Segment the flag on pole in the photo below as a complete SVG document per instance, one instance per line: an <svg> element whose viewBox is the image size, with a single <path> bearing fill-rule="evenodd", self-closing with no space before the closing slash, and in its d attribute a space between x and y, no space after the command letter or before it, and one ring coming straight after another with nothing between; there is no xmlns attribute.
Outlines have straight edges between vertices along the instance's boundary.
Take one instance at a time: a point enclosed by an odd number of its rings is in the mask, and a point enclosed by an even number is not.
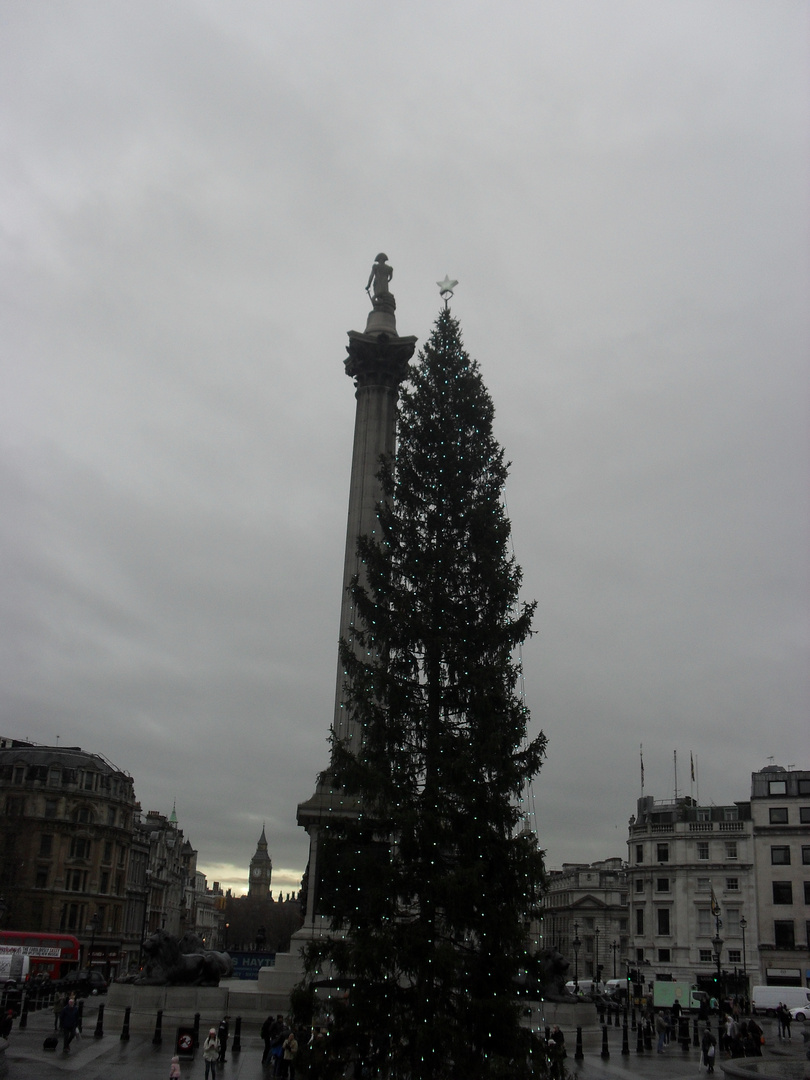
<svg viewBox="0 0 810 1080"><path fill-rule="evenodd" d="M643 748L641 743L640 746L640 766L641 788L643 795L644 785L644 773L643 752Z"/></svg>
<svg viewBox="0 0 810 1080"><path fill-rule="evenodd" d="M714 889L712 884L711 889L711 912L712 916L718 916L720 913L720 909Z"/></svg>

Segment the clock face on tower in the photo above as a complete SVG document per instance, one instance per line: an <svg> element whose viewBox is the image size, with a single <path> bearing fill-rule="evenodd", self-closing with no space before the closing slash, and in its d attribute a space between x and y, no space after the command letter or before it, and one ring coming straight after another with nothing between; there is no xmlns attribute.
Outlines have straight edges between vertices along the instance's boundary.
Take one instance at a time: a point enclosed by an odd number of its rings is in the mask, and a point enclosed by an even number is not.
<svg viewBox="0 0 810 1080"><path fill-rule="evenodd" d="M261 877L262 871L260 867L257 866L252 869L252 874L254 878Z"/></svg>

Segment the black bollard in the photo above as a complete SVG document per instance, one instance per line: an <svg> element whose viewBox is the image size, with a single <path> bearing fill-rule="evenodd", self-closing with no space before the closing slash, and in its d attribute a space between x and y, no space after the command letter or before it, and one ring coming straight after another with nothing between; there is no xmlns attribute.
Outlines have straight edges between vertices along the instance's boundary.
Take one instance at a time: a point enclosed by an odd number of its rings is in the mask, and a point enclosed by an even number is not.
<svg viewBox="0 0 810 1080"><path fill-rule="evenodd" d="M20 1015L17 1028L21 1030L27 1028L28 1008L28 1003L27 996L23 990L22 999L20 1009Z"/></svg>
<svg viewBox="0 0 810 1080"><path fill-rule="evenodd" d="M120 1041L129 1041L130 1037L130 1028L131 1006L126 1006L125 1011L123 1025L120 1037Z"/></svg>
<svg viewBox="0 0 810 1080"><path fill-rule="evenodd" d="M651 1020L648 1018L644 1026L644 1041L645 1051L650 1052L652 1051L652 1037L653 1033Z"/></svg>
<svg viewBox="0 0 810 1080"><path fill-rule="evenodd" d="M79 1032L82 1033L83 1031L83 1021L84 1005L85 1003L83 999L80 999L78 1003L78 1016L77 1027Z"/></svg>
<svg viewBox="0 0 810 1080"><path fill-rule="evenodd" d="M629 1043L629 1031L627 1022L625 1021L622 1028L622 1047L621 1052L622 1056L627 1056L630 1054Z"/></svg>
<svg viewBox="0 0 810 1080"><path fill-rule="evenodd" d="M690 1049L690 1039L689 1022L688 1017L681 1017L679 1020L679 1040L683 1051L687 1053Z"/></svg>
<svg viewBox="0 0 810 1080"><path fill-rule="evenodd" d="M631 1030L636 1031L637 1029L637 1025L635 1007L633 1006L631 1010Z"/></svg>
<svg viewBox="0 0 810 1080"><path fill-rule="evenodd" d="M637 1035L636 1050L637 1054L644 1054L644 1042L643 1025L638 1023L637 1030Z"/></svg>
<svg viewBox="0 0 810 1080"><path fill-rule="evenodd" d="M617 1009L614 1014L614 1027L620 1027L620 1013Z"/></svg>
<svg viewBox="0 0 810 1080"><path fill-rule="evenodd" d="M576 1037L575 1060L578 1061L582 1061L584 1057L582 1035L582 1027L580 1026L576 1028Z"/></svg>
<svg viewBox="0 0 810 1080"><path fill-rule="evenodd" d="M155 1029L152 1041L153 1045L162 1045L162 1022L163 1010L158 1010L157 1012Z"/></svg>
<svg viewBox="0 0 810 1080"><path fill-rule="evenodd" d="M198 1048L200 1044L199 1032L200 1028L200 1013L195 1013L193 1022L194 1040L194 1047Z"/></svg>
<svg viewBox="0 0 810 1080"><path fill-rule="evenodd" d="M105 1006L104 1003L100 1003L98 1008L97 1021L94 1033L94 1038L98 1039L102 1038L104 1034L103 1029L103 1019Z"/></svg>
<svg viewBox="0 0 810 1080"><path fill-rule="evenodd" d="M232 1054L236 1054L241 1052L241 1030L242 1020L241 1016L238 1016L235 1021L234 1037L232 1044Z"/></svg>
<svg viewBox="0 0 810 1080"><path fill-rule="evenodd" d="M700 1040L698 1020L695 1018L693 1021L693 1036L692 1043L693 1047L698 1048L700 1047Z"/></svg>
<svg viewBox="0 0 810 1080"><path fill-rule="evenodd" d="M602 1026L602 1042L601 1057L606 1060L610 1057L608 1045L608 1040L607 1025Z"/></svg>

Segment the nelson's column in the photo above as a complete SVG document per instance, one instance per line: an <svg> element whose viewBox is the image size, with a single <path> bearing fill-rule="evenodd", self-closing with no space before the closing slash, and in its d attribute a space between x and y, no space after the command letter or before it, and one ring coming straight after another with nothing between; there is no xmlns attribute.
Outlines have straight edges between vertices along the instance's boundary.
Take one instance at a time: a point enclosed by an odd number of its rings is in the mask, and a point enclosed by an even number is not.
<svg viewBox="0 0 810 1080"><path fill-rule="evenodd" d="M358 537L375 533L381 492L378 477L381 456L394 453L395 445L398 386L407 377L409 361L414 353L417 337L401 337L396 333L395 298L388 288L393 272L383 252L375 260L366 288L373 304L364 332L349 331L345 372L354 381L356 406L339 632L347 640L354 614L349 586L354 575L363 573L356 551ZM286 996L302 975L301 946L310 938L328 930L328 922L317 911L324 867L319 864L318 840L321 829L334 816L352 812L353 806L340 789L333 787L327 771L312 797L298 806L297 820L308 832L310 844L304 926L292 937L290 954L276 956L276 967L259 970L259 990ZM333 733L355 750L359 748L360 731L345 713L343 697L344 670L338 656Z"/></svg>

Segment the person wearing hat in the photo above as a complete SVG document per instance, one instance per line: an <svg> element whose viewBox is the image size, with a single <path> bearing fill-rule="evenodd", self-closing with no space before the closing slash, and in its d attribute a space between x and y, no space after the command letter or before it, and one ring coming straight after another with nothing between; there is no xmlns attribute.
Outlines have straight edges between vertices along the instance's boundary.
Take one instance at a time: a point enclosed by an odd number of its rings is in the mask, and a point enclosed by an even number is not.
<svg viewBox="0 0 810 1080"><path fill-rule="evenodd" d="M203 1056L205 1063L205 1080L208 1080L210 1074L211 1080L216 1080L216 1064L218 1060L220 1052L220 1044L217 1035L217 1029L212 1027L203 1045Z"/></svg>

